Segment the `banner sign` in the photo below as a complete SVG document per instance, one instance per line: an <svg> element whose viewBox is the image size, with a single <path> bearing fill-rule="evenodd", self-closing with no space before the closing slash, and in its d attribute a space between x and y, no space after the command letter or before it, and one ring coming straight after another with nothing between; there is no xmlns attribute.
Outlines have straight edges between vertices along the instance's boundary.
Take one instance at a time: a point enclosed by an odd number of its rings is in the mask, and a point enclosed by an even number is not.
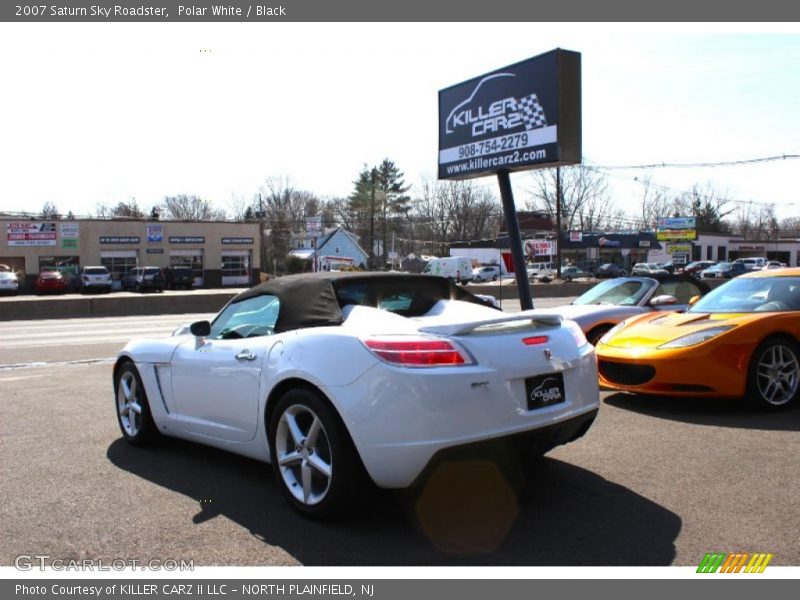
<svg viewBox="0 0 800 600"><path fill-rule="evenodd" d="M9 222L7 225L7 240L8 246L56 246L56 224L43 222Z"/></svg>
<svg viewBox="0 0 800 600"><path fill-rule="evenodd" d="M306 217L306 233L314 235L321 235L323 232L322 216L319 216Z"/></svg>
<svg viewBox="0 0 800 600"><path fill-rule="evenodd" d="M664 230L659 230L655 233L658 241L667 241L671 240L688 241L695 240L697 236L695 229L684 229L686 230L678 229L666 229Z"/></svg>
<svg viewBox="0 0 800 600"><path fill-rule="evenodd" d="M550 256L556 254L556 245L554 241L540 240L526 240L524 244L525 253L528 257L545 256Z"/></svg>
<svg viewBox="0 0 800 600"><path fill-rule="evenodd" d="M236 244L243 245L252 245L254 242L254 238L250 237L223 237L220 242L224 245Z"/></svg>
<svg viewBox="0 0 800 600"><path fill-rule="evenodd" d="M498 172L579 163L581 159L581 66L580 53L558 49L439 91L439 140L438 175L440 179L467 179Z"/></svg>
<svg viewBox="0 0 800 600"><path fill-rule="evenodd" d="M100 236L100 244L140 244L140 236Z"/></svg>
<svg viewBox="0 0 800 600"><path fill-rule="evenodd" d="M163 224L148 224L146 232L147 234L147 242L163 242Z"/></svg>
<svg viewBox="0 0 800 600"><path fill-rule="evenodd" d="M569 241L572 242L582 242L583 235L581 231L570 231L569 234Z"/></svg>
<svg viewBox="0 0 800 600"><path fill-rule="evenodd" d="M178 244L186 244L190 243L195 244L201 244L205 243L205 236L169 236L169 243Z"/></svg>
<svg viewBox="0 0 800 600"><path fill-rule="evenodd" d="M621 241L617 240L612 240L605 237L600 237L598 240L598 247L621 247Z"/></svg>
<svg viewBox="0 0 800 600"><path fill-rule="evenodd" d="M79 238L79 224L75 222L69 223L60 223L60 234L62 238Z"/></svg>
<svg viewBox="0 0 800 600"><path fill-rule="evenodd" d="M670 229L675 230L692 229L696 228L696 217L672 217L670 218L660 218L658 221L658 229Z"/></svg>

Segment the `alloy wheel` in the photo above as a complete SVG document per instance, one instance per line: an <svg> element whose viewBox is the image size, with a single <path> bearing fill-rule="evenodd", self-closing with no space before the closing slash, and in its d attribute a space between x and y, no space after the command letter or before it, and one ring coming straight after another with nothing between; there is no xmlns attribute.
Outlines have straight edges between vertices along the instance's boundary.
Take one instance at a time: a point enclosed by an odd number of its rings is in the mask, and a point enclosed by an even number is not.
<svg viewBox="0 0 800 600"><path fill-rule="evenodd" d="M757 385L760 394L764 401L773 406L781 406L790 402L796 396L800 382L800 364L796 353L793 349L782 343L777 343L768 348L761 356L756 369Z"/></svg>
<svg viewBox="0 0 800 600"><path fill-rule="evenodd" d="M288 407L282 414L278 423L275 438L275 447L277 463L284 482L287 488L297 501L307 505L316 505L324 499L330 488L333 470L331 446L321 419L308 407L300 404L295 404Z"/></svg>
<svg viewBox="0 0 800 600"><path fill-rule="evenodd" d="M117 392L117 404L122 426L126 434L131 437L135 437L141 428L142 424L142 409L138 384L136 378L132 372L126 371L121 375Z"/></svg>

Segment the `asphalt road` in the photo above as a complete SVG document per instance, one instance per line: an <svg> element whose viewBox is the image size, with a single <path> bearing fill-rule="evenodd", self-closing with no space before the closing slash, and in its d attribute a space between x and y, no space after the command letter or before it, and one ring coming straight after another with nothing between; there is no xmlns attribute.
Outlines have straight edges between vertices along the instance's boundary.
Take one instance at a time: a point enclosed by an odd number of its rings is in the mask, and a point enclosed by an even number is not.
<svg viewBox="0 0 800 600"><path fill-rule="evenodd" d="M778 414L755 413L735 402L656 399L604 393L599 417L585 438L555 450L536 465L520 470L509 467L500 472L492 463L451 463L435 473L427 488L414 494L380 494L373 508L333 523L314 523L297 516L283 500L267 465L189 443L168 439L151 448L133 448L121 440L113 408L110 368L112 357L129 337L167 335L173 327L205 315L158 316L0 323L0 564L9 565L18 554L48 554L56 558L193 559L196 565L697 565L707 551L772 552L776 565L800 565L800 409ZM537 306L557 305L558 300L542 300ZM505 303L505 310L518 309L518 303Z"/></svg>

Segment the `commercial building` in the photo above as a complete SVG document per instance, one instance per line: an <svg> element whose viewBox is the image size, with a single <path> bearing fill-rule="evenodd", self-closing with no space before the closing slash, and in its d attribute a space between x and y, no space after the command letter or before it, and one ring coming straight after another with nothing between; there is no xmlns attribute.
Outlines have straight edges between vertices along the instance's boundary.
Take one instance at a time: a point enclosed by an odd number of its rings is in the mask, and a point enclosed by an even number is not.
<svg viewBox="0 0 800 600"><path fill-rule="evenodd" d="M53 267L76 273L81 266L103 265L107 267L116 282L135 266L190 266L194 272L194 285L206 287L247 286L259 281L260 267L260 246L259 227L258 223L149 221L128 219L86 220L13 219L0 217L0 263L23 275L29 287L42 268Z"/></svg>

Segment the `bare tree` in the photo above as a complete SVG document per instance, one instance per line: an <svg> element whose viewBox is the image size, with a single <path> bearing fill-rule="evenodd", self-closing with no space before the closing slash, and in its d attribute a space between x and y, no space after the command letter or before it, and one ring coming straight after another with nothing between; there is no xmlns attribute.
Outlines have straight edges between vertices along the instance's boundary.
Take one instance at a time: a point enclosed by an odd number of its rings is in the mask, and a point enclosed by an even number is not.
<svg viewBox="0 0 800 600"><path fill-rule="evenodd" d="M690 192L686 192L675 201L675 208L677 216L694 216L696 220L697 231L709 233L727 233L731 232L731 226L726 219L736 211L725 194L718 191L710 182L704 185L695 184Z"/></svg>
<svg viewBox="0 0 800 600"><path fill-rule="evenodd" d="M144 213L140 208L134 197L130 202L119 201L114 207L107 204L98 204L96 212L98 217L105 218L113 218L111 217L140 219L144 218Z"/></svg>
<svg viewBox="0 0 800 600"><path fill-rule="evenodd" d="M641 202L641 219L638 224L641 229L655 229L660 218L668 217L673 215L675 211L675 197L653 183L649 175L640 181L643 187Z"/></svg>
<svg viewBox="0 0 800 600"><path fill-rule="evenodd" d="M43 206L39 216L44 219L59 219L61 215L58 210L54 203L47 201Z"/></svg>
<svg viewBox="0 0 800 600"><path fill-rule="evenodd" d="M179 194L175 196L166 197L162 205L161 215L168 220L189 221L213 221L226 219L224 210L217 210L210 201L194 195Z"/></svg>
<svg viewBox="0 0 800 600"><path fill-rule="evenodd" d="M561 218L562 230L586 229L583 225L592 225L601 221L605 212L609 212L612 205L607 193L608 188L605 176L596 170L578 164L578 166L561 168ZM528 191L531 196L527 203L527 209L547 212L555 222L556 214L556 168L532 171L533 186Z"/></svg>
<svg viewBox="0 0 800 600"><path fill-rule="evenodd" d="M748 239L761 241L772 239L776 234L779 228L774 205L768 204L757 204L750 202L738 208L734 220L734 225L736 232Z"/></svg>
<svg viewBox="0 0 800 600"><path fill-rule="evenodd" d="M787 238L796 238L800 237L800 217L788 217L790 218L785 218L780 222L779 231L781 236Z"/></svg>

